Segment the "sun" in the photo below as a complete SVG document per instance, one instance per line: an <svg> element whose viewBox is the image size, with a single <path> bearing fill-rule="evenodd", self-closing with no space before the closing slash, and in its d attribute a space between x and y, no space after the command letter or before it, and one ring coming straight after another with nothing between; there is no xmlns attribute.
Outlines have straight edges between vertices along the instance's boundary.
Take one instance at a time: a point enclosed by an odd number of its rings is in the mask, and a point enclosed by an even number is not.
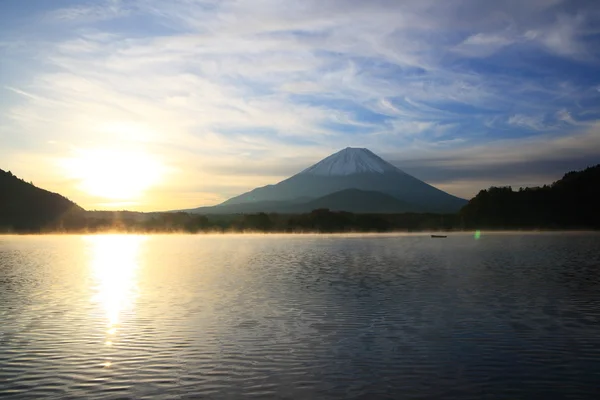
<svg viewBox="0 0 600 400"><path fill-rule="evenodd" d="M140 151L107 149L89 149L87 150L77 150L75 156L66 160L63 165L69 176L79 182L79 188L90 195L110 200L136 200L148 189L160 181L163 171L162 164L150 155Z"/></svg>

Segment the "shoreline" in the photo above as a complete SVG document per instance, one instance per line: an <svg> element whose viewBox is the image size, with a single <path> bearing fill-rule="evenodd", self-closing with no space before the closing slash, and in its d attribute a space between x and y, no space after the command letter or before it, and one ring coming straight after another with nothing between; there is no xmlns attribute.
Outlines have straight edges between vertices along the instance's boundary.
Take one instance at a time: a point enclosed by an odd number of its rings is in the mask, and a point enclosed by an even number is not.
<svg viewBox="0 0 600 400"><path fill-rule="evenodd" d="M109 231L87 232L70 232L66 231L44 232L0 232L0 237L19 236L91 236L95 235L100 236L120 235L143 236L163 236L167 235L204 236L317 236L414 236L426 236L438 234L443 234L449 237L456 236L475 235L477 230L431 231L397 231L375 232L362 232L358 231L338 232L302 231L294 232L282 232L274 231L270 232L260 231L208 231L204 232L170 231L156 231L152 232L134 231ZM600 234L600 230L588 229L540 229L536 230L532 229L522 230L491 230L479 229L481 236L488 235L512 235L535 234Z"/></svg>

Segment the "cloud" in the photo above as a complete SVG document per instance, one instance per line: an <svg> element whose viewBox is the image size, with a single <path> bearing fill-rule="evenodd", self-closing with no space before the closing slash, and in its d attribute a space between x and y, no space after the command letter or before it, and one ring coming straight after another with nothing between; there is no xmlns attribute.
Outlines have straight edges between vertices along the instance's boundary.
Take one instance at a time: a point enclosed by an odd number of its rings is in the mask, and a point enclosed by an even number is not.
<svg viewBox="0 0 600 400"><path fill-rule="evenodd" d="M511 185L515 187L526 186L539 186L553 182L569 171L582 169L600 163L600 154L597 150L600 146L600 122L580 126L578 131L569 136L555 134L546 134L526 139L507 139L481 145L446 150L443 155L432 151L428 157L423 151L418 158L405 153L397 154L388 153L387 158L394 164L405 171L439 187L456 188L455 194L469 198L476 194L478 190L493 186Z"/></svg>
<svg viewBox="0 0 600 400"><path fill-rule="evenodd" d="M127 16L133 11L124 4L126 2L119 0L100 1L98 5L91 2L83 2L83 4L76 4L63 8L56 9L46 14L46 22L54 22L63 23L67 22L76 23L87 23L113 19Z"/></svg>
<svg viewBox="0 0 600 400"><path fill-rule="evenodd" d="M544 116L536 115L538 116L532 115L516 114L508 117L508 124L527 127L534 130L543 130L547 128L547 126L544 122Z"/></svg>
<svg viewBox="0 0 600 400"><path fill-rule="evenodd" d="M556 17L556 21L551 25L545 28L538 30L530 30L525 33L526 38L537 41L541 44L549 51L559 55L585 58L589 58L588 49L584 42L578 41L579 37L585 34L582 26L586 18L584 14L568 15L560 13Z"/></svg>
<svg viewBox="0 0 600 400"><path fill-rule="evenodd" d="M512 44L516 43L520 39L509 32L497 32L493 33L477 33L468 37L458 45L454 47L454 51L467 56L474 57L483 57L491 55Z"/></svg>
<svg viewBox="0 0 600 400"><path fill-rule="evenodd" d="M33 168L24 167L23 160L39 159L37 166L52 169L52 161L67 157L74 149L140 147L177 172L156 191L174 190L177 207L201 206L190 193L203 193L202 199L221 199L256 186L271 183L345 146L361 146L399 157L452 160L460 165L472 149L499 149L498 144L508 139L516 149L529 148L529 143L550 132L556 141L573 136L600 116L600 95L597 78L597 42L589 35L599 18L591 2L565 2L550 0L487 2L468 0L441 3L433 0L387 1L332 0L325 3L312 0L294 3L272 0L246 1L138 0L109 2L68 2L65 7L41 11L40 23L26 35L6 31L8 42L0 48L2 59L28 66L28 73L8 68L0 79L0 87L11 96L0 112L0 135L12 148L4 159L38 175ZM74 187L58 187L59 178L46 178L52 190L66 190L73 199L86 197ZM437 164L437 181L450 185L441 164ZM151 199L138 207L148 210L158 205ZM435 181L435 168L430 166L431 178Z"/></svg>

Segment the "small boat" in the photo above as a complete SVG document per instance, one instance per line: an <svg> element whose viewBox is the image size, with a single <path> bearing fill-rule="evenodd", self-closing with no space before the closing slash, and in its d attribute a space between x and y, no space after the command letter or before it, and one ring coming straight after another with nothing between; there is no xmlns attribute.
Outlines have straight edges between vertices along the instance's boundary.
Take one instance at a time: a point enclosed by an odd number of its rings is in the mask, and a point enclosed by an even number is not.
<svg viewBox="0 0 600 400"><path fill-rule="evenodd" d="M431 238L447 238L447 235L433 235L432 233Z"/></svg>

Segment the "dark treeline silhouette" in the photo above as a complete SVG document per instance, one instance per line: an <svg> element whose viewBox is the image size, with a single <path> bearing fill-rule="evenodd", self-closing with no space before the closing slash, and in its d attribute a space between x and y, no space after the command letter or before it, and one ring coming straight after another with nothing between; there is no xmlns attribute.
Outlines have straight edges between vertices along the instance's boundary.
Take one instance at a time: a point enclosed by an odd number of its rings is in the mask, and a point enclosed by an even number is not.
<svg viewBox="0 0 600 400"><path fill-rule="evenodd" d="M100 215L95 212L88 212L75 216L71 215L63 219L57 224L43 228L40 232L101 232L112 231L150 233L173 232L202 233L219 232L271 232L275 233L314 232L328 233L343 232L376 232L438 230L448 230L458 225L458 215L420 214L407 213L403 214L357 214L346 212L337 212L326 209L318 209L306 214L288 214L264 213L217 215L201 215L183 212L159 213L148 214L142 219L137 213L125 212L104 212Z"/></svg>
<svg viewBox="0 0 600 400"><path fill-rule="evenodd" d="M191 233L208 232L368 232L457 230L470 229L600 229L600 165L581 171L568 173L560 180L549 186L530 188L522 188L516 191L509 187L494 187L480 191L458 214L398 213L355 213L317 209L307 213L286 214L282 213L255 213L220 215L204 215L182 212L158 213L143 213L124 211L86 211L69 200L57 194L40 189L0 169L0 232L10 233L95 232L117 231L124 232L187 232Z"/></svg>
<svg viewBox="0 0 600 400"><path fill-rule="evenodd" d="M35 232L47 227L57 227L64 218L75 217L83 213L83 209L63 196L39 188L16 177L11 173L0 169L0 231Z"/></svg>
<svg viewBox="0 0 600 400"><path fill-rule="evenodd" d="M487 190L480 191L460 212L461 219L466 229L476 228L513 229L568 229L589 228L596 229L600 228L600 164L581 171L568 173L561 179L548 186L529 188L521 188L516 192L510 187L492 187Z"/></svg>

